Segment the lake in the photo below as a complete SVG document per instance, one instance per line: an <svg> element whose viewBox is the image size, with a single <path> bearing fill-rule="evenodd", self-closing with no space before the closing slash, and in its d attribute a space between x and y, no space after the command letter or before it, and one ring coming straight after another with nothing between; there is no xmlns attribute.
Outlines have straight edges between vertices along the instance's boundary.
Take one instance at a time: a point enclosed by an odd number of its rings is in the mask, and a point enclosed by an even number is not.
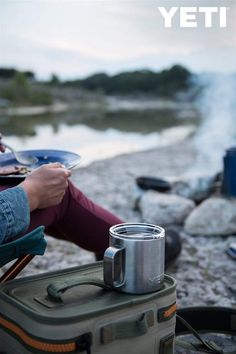
<svg viewBox="0 0 236 354"><path fill-rule="evenodd" d="M58 114L49 114L30 116L31 115L24 116L20 115L14 116L0 115L0 122L1 130L5 137L7 143L19 150L38 149L58 149L70 151L80 154L83 159L82 165L90 164L93 161L110 157L123 153L128 153L157 147L175 143L183 139L194 131L199 122L199 118L196 111L188 104L179 104L164 101L118 100L114 98L109 100L108 104L105 109L82 110L76 109L72 109L66 112Z"/></svg>

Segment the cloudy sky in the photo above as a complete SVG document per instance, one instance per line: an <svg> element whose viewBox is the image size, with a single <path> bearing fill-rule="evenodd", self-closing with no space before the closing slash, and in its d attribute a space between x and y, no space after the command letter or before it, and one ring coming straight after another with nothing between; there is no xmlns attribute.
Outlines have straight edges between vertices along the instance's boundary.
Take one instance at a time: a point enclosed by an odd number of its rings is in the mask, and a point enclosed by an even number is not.
<svg viewBox="0 0 236 354"><path fill-rule="evenodd" d="M147 68L158 70L176 63L183 64L195 72L210 71L236 72L236 20L236 0L92 0L0 0L0 66L15 67L36 72L39 78L47 78L54 72L64 79L68 78L83 77L91 73L105 71L109 73L114 73L124 70ZM212 28L203 28L203 18L198 15L199 23L199 28L179 28L179 18L177 13L172 29L168 29L164 27L163 19L158 10L158 6L212 6L227 6L228 22L227 28L219 28L217 15L214 19Z"/></svg>

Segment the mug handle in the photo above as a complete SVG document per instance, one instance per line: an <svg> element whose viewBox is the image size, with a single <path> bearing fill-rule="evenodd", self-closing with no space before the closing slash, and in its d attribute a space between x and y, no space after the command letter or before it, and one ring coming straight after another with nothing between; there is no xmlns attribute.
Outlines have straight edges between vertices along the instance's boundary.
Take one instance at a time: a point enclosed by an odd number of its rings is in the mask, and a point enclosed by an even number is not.
<svg viewBox="0 0 236 354"><path fill-rule="evenodd" d="M120 288L123 284L124 286L124 263L123 261L125 248L117 248L113 246L109 246L111 247L107 248L104 254L104 283L114 288Z"/></svg>

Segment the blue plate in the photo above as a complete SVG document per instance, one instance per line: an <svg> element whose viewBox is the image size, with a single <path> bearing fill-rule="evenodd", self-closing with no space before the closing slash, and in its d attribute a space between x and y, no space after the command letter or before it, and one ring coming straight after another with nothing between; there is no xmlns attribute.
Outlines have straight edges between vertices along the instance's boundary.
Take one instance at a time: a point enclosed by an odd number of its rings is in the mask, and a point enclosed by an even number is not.
<svg viewBox="0 0 236 354"><path fill-rule="evenodd" d="M27 154L36 156L38 158L38 162L28 167L31 171L40 166L47 163L58 162L64 165L68 169L72 169L78 166L81 160L81 156L75 153L70 152L66 151L56 150L48 150L25 150L24 152ZM0 155L0 167L11 166L9 165L19 166L23 166L17 161L12 153L5 153ZM0 175L0 183L4 182L4 184L18 181L19 182L25 178L27 174L21 174L17 175L11 174L13 175Z"/></svg>

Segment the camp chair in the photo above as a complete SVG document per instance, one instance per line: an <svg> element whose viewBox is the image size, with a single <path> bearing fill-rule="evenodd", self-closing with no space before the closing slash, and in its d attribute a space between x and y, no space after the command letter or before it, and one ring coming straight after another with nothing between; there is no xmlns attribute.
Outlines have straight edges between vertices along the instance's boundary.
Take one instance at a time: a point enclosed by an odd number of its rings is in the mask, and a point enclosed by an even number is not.
<svg viewBox="0 0 236 354"><path fill-rule="evenodd" d="M19 272L33 259L35 255L43 255L45 251L46 247L46 241L44 238L44 227L40 226L29 233L13 241L4 244L0 246L0 267L1 267L13 260L17 258L17 261L4 273L0 279L0 283L6 282L7 280L14 279Z"/></svg>

